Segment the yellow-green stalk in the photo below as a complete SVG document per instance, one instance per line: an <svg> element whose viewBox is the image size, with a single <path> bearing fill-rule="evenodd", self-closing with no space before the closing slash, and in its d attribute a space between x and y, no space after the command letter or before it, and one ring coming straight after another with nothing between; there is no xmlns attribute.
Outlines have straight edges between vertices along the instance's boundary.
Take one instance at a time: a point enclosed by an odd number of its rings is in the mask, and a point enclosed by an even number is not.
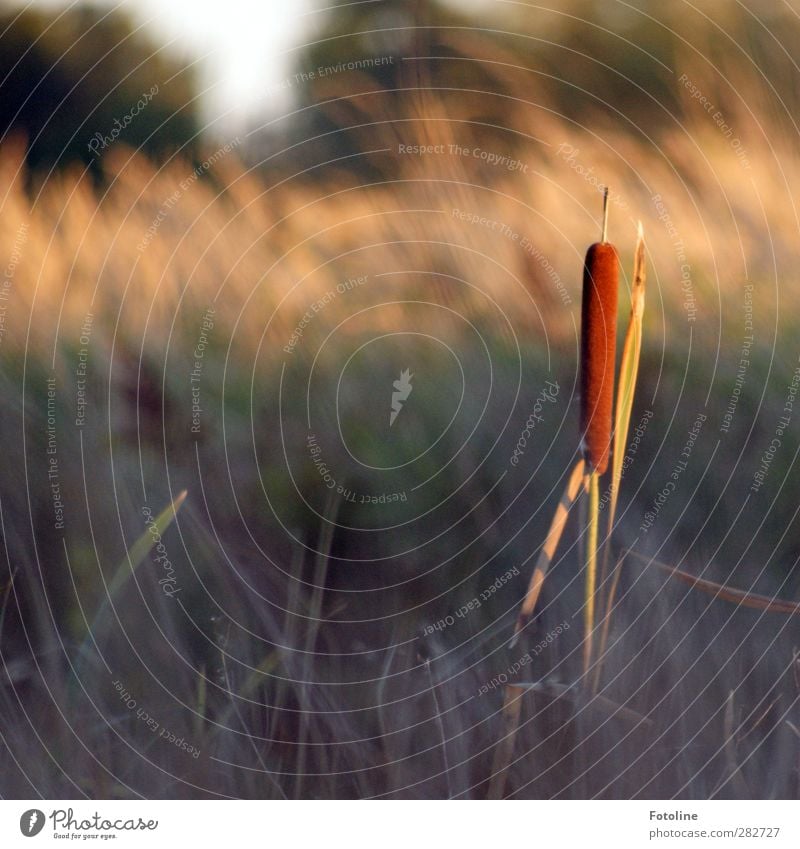
<svg viewBox="0 0 800 849"><path fill-rule="evenodd" d="M601 574L601 587L605 582L611 550L611 537L615 519L625 451L638 373L642 341L642 328L645 300L646 266L643 229L640 221L634 258L633 281L631 293L631 310L623 348L620 370L614 430L614 445L612 457L612 472L606 536ZM619 581L620 569L615 567L605 607L598 654L599 659L594 680L594 689L597 690L603 657L606 648L611 614Z"/></svg>

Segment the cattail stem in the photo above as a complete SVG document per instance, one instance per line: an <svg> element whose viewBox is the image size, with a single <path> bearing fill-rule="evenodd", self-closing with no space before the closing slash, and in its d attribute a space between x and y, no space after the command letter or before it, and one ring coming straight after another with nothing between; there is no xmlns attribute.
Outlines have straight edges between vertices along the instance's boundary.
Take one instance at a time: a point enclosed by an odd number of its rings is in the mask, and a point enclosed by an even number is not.
<svg viewBox="0 0 800 849"><path fill-rule="evenodd" d="M599 513L599 474L594 470L589 476L589 513L587 527L587 543L584 610L584 672L587 676L591 665L595 609Z"/></svg>

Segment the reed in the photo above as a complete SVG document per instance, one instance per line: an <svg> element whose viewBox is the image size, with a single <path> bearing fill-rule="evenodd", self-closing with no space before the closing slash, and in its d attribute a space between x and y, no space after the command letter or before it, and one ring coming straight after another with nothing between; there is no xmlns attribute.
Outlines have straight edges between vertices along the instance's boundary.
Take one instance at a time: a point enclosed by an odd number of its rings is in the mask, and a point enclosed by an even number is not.
<svg viewBox="0 0 800 849"><path fill-rule="evenodd" d="M555 512L546 538L538 557L517 621L510 647L515 645L522 631L531 619L537 603L541 589L554 557L571 509L579 493L585 467L584 461L580 460L572 470L563 495Z"/></svg>
<svg viewBox="0 0 800 849"><path fill-rule="evenodd" d="M581 393L581 427L583 455L589 467L588 472L602 475L608 467L611 441L615 362L618 277L619 262L616 247L606 242L598 242L589 247L584 265L582 307L580 377Z"/></svg>
<svg viewBox="0 0 800 849"><path fill-rule="evenodd" d="M611 542L623 469L624 449L629 428L642 344L642 325L644 312L646 273L644 233L639 221L636 247L634 257L633 282L631 292L631 309L621 359L614 429L614 446L612 457L610 496L600 584L604 587L611 553ZM594 678L594 692L598 688L603 659L607 643L611 616L621 572L620 563L615 563L610 586L607 596L601 631L597 665Z"/></svg>
<svg viewBox="0 0 800 849"><path fill-rule="evenodd" d="M584 619L584 672L588 673L591 662L594 625L597 569L599 509L599 477L607 470L611 449L619 273L619 261L616 248L607 241L608 209L608 188L604 193L603 223L601 241L590 246L585 259L583 277L580 365L581 407L580 413L581 445L586 465L585 488L589 493L585 574Z"/></svg>
<svg viewBox="0 0 800 849"><path fill-rule="evenodd" d="M591 245L587 251L583 273L580 373L581 398L580 417L582 459L574 466L538 557L518 618L510 646L515 644L532 617L545 579L552 563L570 511L582 489L589 495L588 515L580 521L586 524L583 666L586 679L591 665L594 624L599 528L599 478L608 468L611 448L615 377L616 331L618 297L619 261L616 248L607 241L608 211L608 189L604 193L601 241ZM522 690L510 684L505 689L502 713L503 734L496 747L488 798L503 798L520 716ZM625 407L629 419L635 373L634 369L631 384L626 384Z"/></svg>

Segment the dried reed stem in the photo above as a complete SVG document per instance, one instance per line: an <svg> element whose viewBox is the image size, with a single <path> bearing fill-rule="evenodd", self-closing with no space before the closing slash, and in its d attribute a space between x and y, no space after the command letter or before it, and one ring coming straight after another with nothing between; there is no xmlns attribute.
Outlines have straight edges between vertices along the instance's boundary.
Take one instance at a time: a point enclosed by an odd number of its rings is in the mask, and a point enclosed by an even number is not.
<svg viewBox="0 0 800 849"><path fill-rule="evenodd" d="M769 612L796 616L800 614L800 602L786 600L741 590L706 579L700 578L680 569L628 549L623 553L623 557L631 555L668 573L674 578L717 599L745 607Z"/></svg>
<svg viewBox="0 0 800 849"><path fill-rule="evenodd" d="M566 523L569 512L576 499L584 477L585 464L582 459L576 465L571 474L563 495L555 512L544 544L541 550L534 569L525 598L521 607L510 648L516 643L521 632L528 623L534 611L543 583L553 559Z"/></svg>
<svg viewBox="0 0 800 849"><path fill-rule="evenodd" d="M600 580L601 588L605 583L611 551L611 542L620 488L627 437L629 429L642 345L642 327L645 299L646 270L645 247L642 225L639 221L635 253L631 297L631 310L623 348L618 386L614 430L614 445L612 455L612 470L608 516ZM617 562L614 569L610 588L608 592L600 637L597 666L595 672L593 691L597 692L609 632L611 615L619 582L620 570Z"/></svg>
<svg viewBox="0 0 800 849"><path fill-rule="evenodd" d="M503 725L502 736L496 747L492 768L492 774L488 794L488 799L502 799L504 795L509 765L513 755L514 745L518 728L522 702L522 697L526 688L518 685L506 685L504 692L504 702L502 711Z"/></svg>

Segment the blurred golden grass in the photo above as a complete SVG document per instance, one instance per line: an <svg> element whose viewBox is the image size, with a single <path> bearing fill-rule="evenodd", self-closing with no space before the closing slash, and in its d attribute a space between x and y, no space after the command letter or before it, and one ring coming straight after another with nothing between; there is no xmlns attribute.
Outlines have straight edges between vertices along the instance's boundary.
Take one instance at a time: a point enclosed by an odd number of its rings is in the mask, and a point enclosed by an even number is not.
<svg viewBox="0 0 800 849"><path fill-rule="evenodd" d="M101 159L108 186L99 188L75 167L26 189L19 142L0 145L0 175L6 190L0 205L0 244L12 246L24 221L28 228L14 282L5 350L22 351L30 315L33 343L52 348L60 315L59 335L70 347L87 310L121 322L118 330L140 339L148 322L150 346L165 339L179 301L203 306L216 297L226 331L240 321L236 342L251 351L277 306L282 304L270 328L281 340L315 298L348 277L370 273L387 300L428 295L445 299L472 315L486 315L494 307L458 280L465 280L497 302L519 331L560 344L573 336L579 284L572 271L597 203L592 174L617 188L620 206L613 211L619 241L640 212L650 235L649 248L656 269L653 323L680 320L682 310L681 267L688 262L699 315L716 324L720 295L745 278L769 280L791 255L798 222L793 214L769 215L769 239L764 239L766 209L791 211L790 188L799 178L797 158L780 155L779 140L747 139L751 170L746 172L712 123L691 138L676 131L657 147L624 133L594 134L565 124L543 111L529 110L514 119L528 131L514 149L528 173L510 172L458 155L397 155L396 143L457 144L465 126L447 119L410 121L383 128L378 144L390 152L377 155L392 178L364 185L350 173L290 178L283 172L247 170L232 150L180 195L143 251L138 248L161 208L194 170L195 164L178 155L159 165L118 144ZM484 224L458 220L453 209L497 223L530 242L541 261L519 247L519 241ZM573 302L565 309L545 263L555 271ZM434 280L400 274L409 270L439 274ZM570 163L558 147L564 143L578 152Z"/></svg>

